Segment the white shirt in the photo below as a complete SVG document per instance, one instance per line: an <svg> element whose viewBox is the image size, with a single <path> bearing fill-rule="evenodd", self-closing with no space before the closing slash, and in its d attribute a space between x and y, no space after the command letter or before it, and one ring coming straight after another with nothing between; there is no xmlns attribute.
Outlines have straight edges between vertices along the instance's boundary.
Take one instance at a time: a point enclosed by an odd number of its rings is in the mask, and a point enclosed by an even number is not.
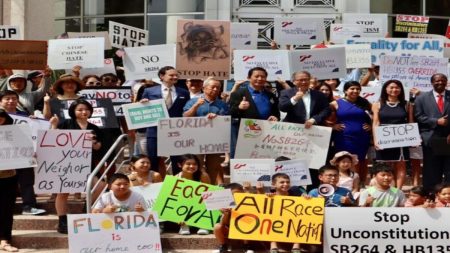
<svg viewBox="0 0 450 253"><path fill-rule="evenodd" d="M433 91L433 95L435 99L436 103L438 103L439 95L442 95L442 98L445 105L445 91L439 94L440 93L437 93L433 88L432 93Z"/></svg>
<svg viewBox="0 0 450 253"><path fill-rule="evenodd" d="M307 120L310 119L311 100L311 96L309 90L302 96L302 98L305 108L306 114L306 118ZM291 100L290 98L292 104L295 105L299 102L297 101L295 101L292 96Z"/></svg>
<svg viewBox="0 0 450 253"><path fill-rule="evenodd" d="M172 102L176 102L175 101L177 97L176 90L174 86L170 87L170 88L166 86L163 84L161 84L161 92L163 99L166 99L168 92L169 89L171 89L172 101Z"/></svg>
<svg viewBox="0 0 450 253"><path fill-rule="evenodd" d="M131 192L130 197L129 195L128 199L122 201L117 199L114 195L112 191L107 192L102 194L99 200L94 207L94 209L98 209L102 210L104 208L109 205L115 205L119 208L115 211L118 212L122 212L135 211L135 205L139 203L141 204L144 209L148 209L147 203L144 198L141 194L130 190Z"/></svg>

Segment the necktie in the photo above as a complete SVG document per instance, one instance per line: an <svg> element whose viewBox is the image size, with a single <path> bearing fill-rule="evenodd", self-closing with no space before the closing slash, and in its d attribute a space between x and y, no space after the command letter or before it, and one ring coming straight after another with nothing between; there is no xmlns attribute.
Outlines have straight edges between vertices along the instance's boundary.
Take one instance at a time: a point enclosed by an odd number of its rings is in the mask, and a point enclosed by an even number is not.
<svg viewBox="0 0 450 253"><path fill-rule="evenodd" d="M438 95L438 100L437 102L438 108L441 113L444 111L444 106L443 95Z"/></svg>
<svg viewBox="0 0 450 253"><path fill-rule="evenodd" d="M171 89L167 89L167 94L165 99L165 103L168 110L171 107L173 103L172 98Z"/></svg>

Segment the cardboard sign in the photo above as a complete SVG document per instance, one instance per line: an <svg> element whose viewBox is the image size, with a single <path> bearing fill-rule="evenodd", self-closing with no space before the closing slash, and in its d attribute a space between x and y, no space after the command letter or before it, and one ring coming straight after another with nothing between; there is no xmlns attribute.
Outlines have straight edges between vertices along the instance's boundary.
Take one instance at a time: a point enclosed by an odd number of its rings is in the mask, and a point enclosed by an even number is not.
<svg viewBox="0 0 450 253"><path fill-rule="evenodd" d="M92 252L139 252L162 253L158 217L154 212L124 212L109 214L104 213L68 215L68 233L69 253Z"/></svg>
<svg viewBox="0 0 450 253"><path fill-rule="evenodd" d="M230 146L230 137L231 127L230 123L231 119L229 116L218 116L212 120L205 117L170 118L166 119L160 119L158 123L158 156L182 155L187 153L198 154L207 154L224 153L229 152Z"/></svg>
<svg viewBox="0 0 450 253"><path fill-rule="evenodd" d="M313 45L322 42L326 40L324 22L323 18L303 18L281 17L274 17L274 37L276 42L281 45Z"/></svg>
<svg viewBox="0 0 450 253"><path fill-rule="evenodd" d="M320 244L323 225L324 209L324 198L316 198L306 199L302 197L293 197L276 195L272 197L268 197L264 195L241 193L236 193L234 196L236 203L236 207L232 210L229 237L231 239L284 242L293 243Z"/></svg>
<svg viewBox="0 0 450 253"><path fill-rule="evenodd" d="M211 76L219 80L229 80L231 59L230 46L230 21L204 20L177 20L177 37L176 60L176 68L179 74L179 78L184 79L205 79Z"/></svg>
<svg viewBox="0 0 450 253"><path fill-rule="evenodd" d="M105 50L109 50L112 49L112 48L108 33L107 31L102 31L98 32L85 32L81 33L73 32L68 32L68 38L104 38L104 48Z"/></svg>
<svg viewBox="0 0 450 253"><path fill-rule="evenodd" d="M330 41L336 44L341 44L345 43L346 39L351 38L362 37L364 32L364 28L362 25L340 24L331 24L330 27Z"/></svg>
<svg viewBox="0 0 450 253"><path fill-rule="evenodd" d="M84 68L99 68L104 66L104 38L85 38L83 39L65 39L49 40L48 53L48 65L53 69L70 69L74 66L78 65Z"/></svg>
<svg viewBox="0 0 450 253"><path fill-rule="evenodd" d="M152 209L155 203L161 189L163 183L152 183L148 185L139 186L135 186L131 187L131 190L138 193L142 195L146 201L150 211Z"/></svg>
<svg viewBox="0 0 450 253"><path fill-rule="evenodd" d="M136 47L146 45L148 44L149 32L145 30L130 26L118 23L113 21L109 21L109 35L112 46L117 48L132 47Z"/></svg>
<svg viewBox="0 0 450 253"><path fill-rule="evenodd" d="M311 161L309 167L317 169L326 163L326 157L328 150L329 143L331 135L331 128L327 127L315 126L309 129L305 129L303 124L288 123L282 122L272 122L263 120L247 119L242 118L241 121L236 149L236 153L235 158L276 158L280 156L285 156L292 159L305 159Z"/></svg>
<svg viewBox="0 0 450 253"><path fill-rule="evenodd" d="M21 38L20 30L19 26L4 25L0 25L0 40L20 40Z"/></svg>
<svg viewBox="0 0 450 253"><path fill-rule="evenodd" d="M125 86L120 87L116 87L112 88L106 87L87 87L80 91L79 95L88 100L97 99L111 99L112 103L114 107L114 111L116 116L124 116L123 112L122 105L130 103L132 100L132 94L131 87ZM109 111L109 109L106 110Z"/></svg>
<svg viewBox="0 0 450 253"><path fill-rule="evenodd" d="M258 182L263 182L265 186L270 186L271 182L271 177L274 173L275 163L274 159L230 159L230 182L242 183L248 181L254 185Z"/></svg>
<svg viewBox="0 0 450 253"><path fill-rule="evenodd" d="M409 124L384 125L377 127L375 127L374 132L376 143L377 146L382 149L401 147L410 147L419 146L421 143L421 138L419 132L418 123L411 123Z"/></svg>
<svg viewBox="0 0 450 253"><path fill-rule="evenodd" d="M232 208L236 206L231 189L225 189L223 190L211 191L203 192L202 194L202 198L205 204L207 210L218 210L226 208Z"/></svg>
<svg viewBox="0 0 450 253"><path fill-rule="evenodd" d="M364 28L364 32L363 37L385 37L388 31L387 14L373 14L351 13L342 13L342 24L351 24L362 25Z"/></svg>
<svg viewBox="0 0 450 253"><path fill-rule="evenodd" d="M290 52L290 64L292 73L299 70L307 71L313 76L320 80L323 79L328 79L346 77L346 65L345 48L341 47L337 47L335 48L325 48L306 50L296 50Z"/></svg>
<svg viewBox="0 0 450 253"><path fill-rule="evenodd" d="M36 162L33 157L34 153L34 149L31 134L31 130L29 125L24 124L22 125L1 125L0 128L0 170L8 170L15 169L32 167L36 166Z"/></svg>
<svg viewBox="0 0 450 253"><path fill-rule="evenodd" d="M45 130L50 129L50 125L49 121L43 119L35 118L31 118L27 116L18 115L14 114L9 114L14 121L13 125L14 123L15 125L22 124L26 124L30 126L31 130L31 137L33 142L34 148L35 152L36 151L37 137L38 131L41 130Z"/></svg>
<svg viewBox="0 0 450 253"><path fill-rule="evenodd" d="M445 36L434 34L422 34L408 33L408 38L430 39L442 39L444 42L444 57L446 58L450 58L450 38L445 37Z"/></svg>
<svg viewBox="0 0 450 253"><path fill-rule="evenodd" d="M443 57L443 41L440 39L413 39L391 38L356 38L347 40L347 44L371 44L372 59L372 63L376 65L380 65L380 57L383 55L410 56Z"/></svg>
<svg viewBox="0 0 450 253"><path fill-rule="evenodd" d="M175 44L167 44L165 45L160 45L146 46L130 48L124 48L125 52L123 59L125 74L128 80L150 79L158 77L158 72L162 67L167 66L175 66Z"/></svg>
<svg viewBox="0 0 450 253"><path fill-rule="evenodd" d="M446 58L421 57L415 56L408 57L404 56L395 56L385 55L380 57L380 81L383 83L388 80L395 79L401 81L404 86L411 88L417 88L424 91L429 91L433 88L430 82L430 78L433 74L440 73L446 73L448 65L448 59Z"/></svg>
<svg viewBox="0 0 450 253"><path fill-rule="evenodd" d="M35 178L36 176L35 191L37 194L44 193L77 193L86 191L87 178L91 171L92 141L90 136L92 131L86 130L42 130L38 132L38 143L36 152L38 165L35 169Z"/></svg>
<svg viewBox="0 0 450 253"><path fill-rule="evenodd" d="M164 119L169 118L169 116L165 103L163 99L158 99L156 100L151 100L147 103L136 103L124 104L122 107L127 125L129 130L135 129L144 128L158 125L158 119Z"/></svg>
<svg viewBox="0 0 450 253"><path fill-rule="evenodd" d="M395 27L395 32L399 32L414 33L426 34L427 32L428 25L429 21L429 17L421 16L405 15L397 14L396 18Z"/></svg>
<svg viewBox="0 0 450 253"><path fill-rule="evenodd" d="M257 49L258 23L236 23L232 22L230 27L231 31L231 38L230 42L231 44L231 48L235 50L246 50Z"/></svg>
<svg viewBox="0 0 450 253"><path fill-rule="evenodd" d="M448 220L450 217L450 208L392 208L327 208L325 211L325 217L334 217L325 219L324 250L325 253L347 252L446 252L450 247L449 243Z"/></svg>
<svg viewBox="0 0 450 253"><path fill-rule="evenodd" d="M234 57L233 61L234 65L234 76L235 80L247 80L249 70L255 67L261 67L265 68L268 73L267 80L272 81L276 80L280 78L284 80L291 80L291 74L289 64L289 50L234 50Z"/></svg>
<svg viewBox="0 0 450 253"><path fill-rule="evenodd" d="M104 66L99 68L82 68L80 71L80 78L82 78L87 75L96 75L100 77L102 75L107 73L111 73L116 74L115 64L114 63L113 58L106 58L108 59L104 59ZM71 73L71 70L66 70L66 73Z"/></svg>
<svg viewBox="0 0 450 253"><path fill-rule="evenodd" d="M183 221L187 225L205 229L212 230L214 226L219 220L222 212L207 210L202 198L202 192L218 190L223 189L218 186L210 185L173 176L166 176L159 195L153 208L153 211L157 212L160 218L169 221L178 223Z"/></svg>
<svg viewBox="0 0 450 253"><path fill-rule="evenodd" d="M0 40L0 69L32 70L42 70L46 68L47 64L47 41L34 41L12 40Z"/></svg>
<svg viewBox="0 0 450 253"><path fill-rule="evenodd" d="M281 161L275 162L274 174L277 173L283 173L287 174L290 178L291 185L301 185L303 186L312 184L312 182L309 170L309 161L302 159L296 159L292 160Z"/></svg>

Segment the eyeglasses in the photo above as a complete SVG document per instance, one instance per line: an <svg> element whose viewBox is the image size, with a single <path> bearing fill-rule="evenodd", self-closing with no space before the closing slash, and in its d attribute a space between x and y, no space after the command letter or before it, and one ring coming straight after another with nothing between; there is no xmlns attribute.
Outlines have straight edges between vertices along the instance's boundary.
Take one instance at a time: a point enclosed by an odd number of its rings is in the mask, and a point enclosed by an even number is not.
<svg viewBox="0 0 450 253"><path fill-rule="evenodd" d="M87 82L88 85L92 85L99 86L101 85L101 82L97 81L96 82L90 81L92 82Z"/></svg>
<svg viewBox="0 0 450 253"><path fill-rule="evenodd" d="M338 178L339 176L339 174L324 174L323 176L327 178Z"/></svg>

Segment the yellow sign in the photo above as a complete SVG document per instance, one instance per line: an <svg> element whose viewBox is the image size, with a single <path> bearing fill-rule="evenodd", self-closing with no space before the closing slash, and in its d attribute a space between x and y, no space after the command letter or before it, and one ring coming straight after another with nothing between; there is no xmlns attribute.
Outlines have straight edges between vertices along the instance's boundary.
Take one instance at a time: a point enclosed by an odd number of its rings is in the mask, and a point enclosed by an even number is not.
<svg viewBox="0 0 450 253"><path fill-rule="evenodd" d="M230 224L229 238L234 239L283 242L314 244L320 244L323 226L324 202L324 198L318 198L306 199L302 197L277 196L269 197L262 195L241 193L236 193L234 196L236 203L236 208L233 209Z"/></svg>

